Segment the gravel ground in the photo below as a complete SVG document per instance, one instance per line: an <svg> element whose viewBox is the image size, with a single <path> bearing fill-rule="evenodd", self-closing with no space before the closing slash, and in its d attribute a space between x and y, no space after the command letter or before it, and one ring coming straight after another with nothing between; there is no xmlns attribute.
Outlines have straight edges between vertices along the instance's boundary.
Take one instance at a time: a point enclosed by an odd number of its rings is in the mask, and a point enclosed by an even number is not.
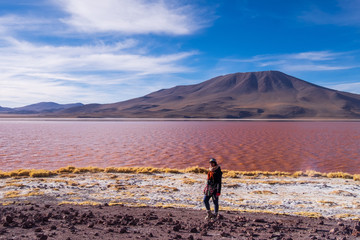
<svg viewBox="0 0 360 240"><path fill-rule="evenodd" d="M327 219L329 218L312 218L296 216L290 216L261 213L242 213L230 211L223 211L219 220L204 220L205 211L197 210L173 208L135 207L97 205L99 206L59 205L32 202L24 204L8 206L0 206L1 212L0 239L63 239L67 240L72 239L189 239L314 239L358 239L360 226L358 221Z"/></svg>

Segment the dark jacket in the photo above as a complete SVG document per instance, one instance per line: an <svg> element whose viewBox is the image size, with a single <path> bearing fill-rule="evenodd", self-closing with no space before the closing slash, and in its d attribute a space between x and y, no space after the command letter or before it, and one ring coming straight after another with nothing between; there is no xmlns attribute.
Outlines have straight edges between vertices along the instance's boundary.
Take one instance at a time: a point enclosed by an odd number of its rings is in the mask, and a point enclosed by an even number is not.
<svg viewBox="0 0 360 240"><path fill-rule="evenodd" d="M221 193L222 176L222 172L220 167L219 165L212 175L214 177L209 177L209 173L208 172L208 177L207 184L212 187L215 188L215 192L213 194L215 195L217 193Z"/></svg>

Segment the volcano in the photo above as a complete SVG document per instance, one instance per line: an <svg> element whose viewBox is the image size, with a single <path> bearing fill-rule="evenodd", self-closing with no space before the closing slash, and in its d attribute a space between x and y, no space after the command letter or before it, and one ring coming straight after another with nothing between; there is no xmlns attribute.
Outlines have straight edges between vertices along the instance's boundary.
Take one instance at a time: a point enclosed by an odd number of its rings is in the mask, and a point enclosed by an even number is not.
<svg viewBox="0 0 360 240"><path fill-rule="evenodd" d="M316 85L278 71L264 71L260 72L235 73L216 77L198 84L174 87L169 89L163 89L138 98L111 104L91 104L67 109L60 112L62 116L85 117L146 118L214 118L279 119L301 119L305 118L314 119L326 118L335 119L349 119L360 118L360 95L335 90Z"/></svg>

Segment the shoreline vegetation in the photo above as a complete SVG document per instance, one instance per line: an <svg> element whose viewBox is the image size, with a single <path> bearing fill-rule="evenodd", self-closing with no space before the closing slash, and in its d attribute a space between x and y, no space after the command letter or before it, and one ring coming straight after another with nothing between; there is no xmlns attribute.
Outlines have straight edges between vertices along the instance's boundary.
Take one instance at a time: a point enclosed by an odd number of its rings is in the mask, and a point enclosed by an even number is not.
<svg viewBox="0 0 360 240"><path fill-rule="evenodd" d="M129 238L134 239L231 239L336 239L340 237L355 239L360 236L360 212L359 187L360 175L339 172L329 173L322 173L314 171L296 172L233 171L224 169L222 193L220 197L220 212L222 219L215 221L204 221L205 211L202 201L207 169L197 166L184 169L141 167L79 167L69 166L54 170L22 169L5 172L0 171L0 238L15 239L103 239Z"/></svg>
<svg viewBox="0 0 360 240"><path fill-rule="evenodd" d="M44 198L58 204L89 205L123 205L133 207L142 207L146 206L202 209L202 191L206 178L207 168L195 166L184 169L180 169L145 167L109 167L105 168L93 167L80 167L68 166L54 170L32 169L22 169L6 172L0 171L0 205L9 205L30 200L37 197ZM281 172L251 171L235 171L223 169L223 189L221 209L245 212L265 212L277 214L285 214L318 217L322 216L351 219L360 219L360 201L356 200L360 178L360 174L352 174L340 172L323 173L314 171ZM180 194L184 198L179 198Z"/></svg>
<svg viewBox="0 0 360 240"><path fill-rule="evenodd" d="M35 169L20 169L9 171L0 171L0 178L32 177L34 178L49 177L73 173L73 174L92 173L129 173L144 174L167 173L177 174L188 173L193 173L198 174L207 173L208 169L206 168L196 166L183 169L167 168L145 167L109 167L103 168L90 166L88 167L83 167L67 166L55 170ZM267 177L272 176L297 178L298 177L312 177L316 178L320 177L325 178L334 178L351 179L355 181L360 181L360 174L352 174L344 172L333 172L325 173L312 170L291 172L275 171L238 171L223 169L223 178L240 178L245 176L250 177L257 177L262 176Z"/></svg>

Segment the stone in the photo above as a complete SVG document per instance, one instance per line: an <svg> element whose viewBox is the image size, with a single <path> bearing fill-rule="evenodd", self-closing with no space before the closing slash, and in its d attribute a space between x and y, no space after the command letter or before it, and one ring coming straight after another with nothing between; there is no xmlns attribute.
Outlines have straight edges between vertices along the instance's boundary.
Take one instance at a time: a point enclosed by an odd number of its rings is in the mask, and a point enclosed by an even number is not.
<svg viewBox="0 0 360 240"><path fill-rule="evenodd" d="M266 223L267 221L263 219L258 219L260 218L256 219L255 218L254 222L261 223Z"/></svg>
<svg viewBox="0 0 360 240"><path fill-rule="evenodd" d="M5 217L5 222L10 224L11 223L13 222L13 217L12 217L8 215Z"/></svg>
<svg viewBox="0 0 360 240"><path fill-rule="evenodd" d="M220 235L223 237L231 237L231 235L230 234L226 232L222 232Z"/></svg>
<svg viewBox="0 0 360 240"><path fill-rule="evenodd" d="M180 224L176 224L173 228L173 230L178 232L181 228L181 225Z"/></svg>
<svg viewBox="0 0 360 240"><path fill-rule="evenodd" d="M37 235L38 240L47 240L48 238L48 236L43 234L38 234L40 235Z"/></svg>

